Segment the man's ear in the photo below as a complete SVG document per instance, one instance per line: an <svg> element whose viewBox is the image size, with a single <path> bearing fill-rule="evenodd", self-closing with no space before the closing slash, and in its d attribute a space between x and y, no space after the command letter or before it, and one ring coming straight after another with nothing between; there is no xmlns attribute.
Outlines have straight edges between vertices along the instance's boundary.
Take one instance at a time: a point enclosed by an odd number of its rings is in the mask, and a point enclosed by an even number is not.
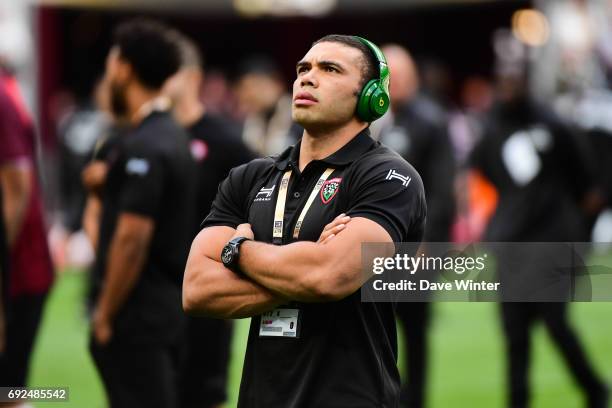
<svg viewBox="0 0 612 408"><path fill-rule="evenodd" d="M196 69L192 69L190 72L191 78L193 82L199 84L199 86L201 86L204 80L204 75L203 71Z"/></svg>
<svg viewBox="0 0 612 408"><path fill-rule="evenodd" d="M117 62L115 77L117 81L121 83L125 83L129 82L132 78L133 74L133 69L131 64L123 59L119 58Z"/></svg>

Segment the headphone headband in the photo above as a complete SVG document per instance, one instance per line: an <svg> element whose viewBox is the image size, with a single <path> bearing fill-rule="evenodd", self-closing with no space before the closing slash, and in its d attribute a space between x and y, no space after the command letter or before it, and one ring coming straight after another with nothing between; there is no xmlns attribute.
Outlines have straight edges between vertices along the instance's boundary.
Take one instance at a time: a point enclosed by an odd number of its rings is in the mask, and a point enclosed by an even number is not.
<svg viewBox="0 0 612 408"><path fill-rule="evenodd" d="M372 53L378 62L378 74L379 80L384 89L387 94L389 93L389 67L387 63L385 56L378 46L371 41L362 37L354 36L357 39L364 45L369 48Z"/></svg>
<svg viewBox="0 0 612 408"><path fill-rule="evenodd" d="M375 44L368 40L358 36L353 36L358 40L366 46L367 46L377 60L379 66L378 79L373 79L366 84L359 97L357 108L357 114L363 121L371 122L381 117L388 110L389 104L389 91L390 73L386 59L383 53Z"/></svg>

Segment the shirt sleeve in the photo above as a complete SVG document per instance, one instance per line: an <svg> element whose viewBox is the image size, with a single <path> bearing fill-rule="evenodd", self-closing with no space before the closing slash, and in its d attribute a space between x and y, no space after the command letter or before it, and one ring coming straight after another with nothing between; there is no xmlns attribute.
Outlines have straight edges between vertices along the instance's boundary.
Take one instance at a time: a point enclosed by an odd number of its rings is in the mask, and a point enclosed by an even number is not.
<svg viewBox="0 0 612 408"><path fill-rule="evenodd" d="M24 126L21 122L16 110L11 104L7 96L0 90L0 163L5 163L13 161L20 158L29 157L31 152L28 151L28 147L24 132Z"/></svg>
<svg viewBox="0 0 612 408"><path fill-rule="evenodd" d="M159 213L165 184L168 178L167 171L161 152L158 152L153 149L149 149L139 146L126 148L125 160L122 161L124 176L124 180L119 197L121 211L134 213L145 216L154 217Z"/></svg>
<svg viewBox="0 0 612 408"><path fill-rule="evenodd" d="M212 204L210 212L201 224L202 228L214 226L227 226L235 228L240 224L247 222L246 198L243 192L244 186L248 185L244 175L247 171L247 163L238 167L231 169L228 175L219 185L217 194Z"/></svg>
<svg viewBox="0 0 612 408"><path fill-rule="evenodd" d="M380 163L354 175L355 184L350 195L347 214L352 217L362 217L372 220L384 228L395 242L421 242L425 226L426 212L425 194L420 176L409 164L398 159Z"/></svg>

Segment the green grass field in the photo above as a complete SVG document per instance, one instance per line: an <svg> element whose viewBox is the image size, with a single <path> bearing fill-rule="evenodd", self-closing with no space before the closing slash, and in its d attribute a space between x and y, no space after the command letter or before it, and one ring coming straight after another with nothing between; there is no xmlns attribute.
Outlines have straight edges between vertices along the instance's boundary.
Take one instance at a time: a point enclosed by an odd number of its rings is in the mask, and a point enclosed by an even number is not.
<svg viewBox="0 0 612 408"><path fill-rule="evenodd" d="M436 303L431 330L431 365L428 397L430 408L495 408L504 406L505 362L497 305L490 303ZM83 310L84 273L67 272L59 277L47 305L40 333L35 347L29 386L69 386L70 403L37 403L36 407L65 407L93 408L106 406L102 387L86 348L88 325ZM573 408L582 406L582 397L543 328L538 326L534 334L532 373L534 408ZM573 305L571 313L572 320L599 371L610 383L612 379L612 303L578 303ZM248 320L237 321L231 359L228 407L235 407L248 329Z"/></svg>

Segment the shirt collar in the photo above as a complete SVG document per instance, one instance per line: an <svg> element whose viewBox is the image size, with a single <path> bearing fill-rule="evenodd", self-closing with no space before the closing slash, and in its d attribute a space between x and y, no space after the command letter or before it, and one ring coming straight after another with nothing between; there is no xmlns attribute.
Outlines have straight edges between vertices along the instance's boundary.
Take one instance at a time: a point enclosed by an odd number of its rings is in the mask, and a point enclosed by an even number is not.
<svg viewBox="0 0 612 408"><path fill-rule="evenodd" d="M371 138L369 128L365 128L346 144L338 150L324 159L318 161L335 166L343 166L351 163L357 159L370 149L376 142ZM275 165L279 170L283 171L288 167L289 163L297 164L299 160L299 156L301 140L294 145L288 148L277 158Z"/></svg>
<svg viewBox="0 0 612 408"><path fill-rule="evenodd" d="M137 111L132 118L137 124L141 123L154 112L168 112L171 108L172 104L169 98L164 96L158 96L144 103Z"/></svg>

